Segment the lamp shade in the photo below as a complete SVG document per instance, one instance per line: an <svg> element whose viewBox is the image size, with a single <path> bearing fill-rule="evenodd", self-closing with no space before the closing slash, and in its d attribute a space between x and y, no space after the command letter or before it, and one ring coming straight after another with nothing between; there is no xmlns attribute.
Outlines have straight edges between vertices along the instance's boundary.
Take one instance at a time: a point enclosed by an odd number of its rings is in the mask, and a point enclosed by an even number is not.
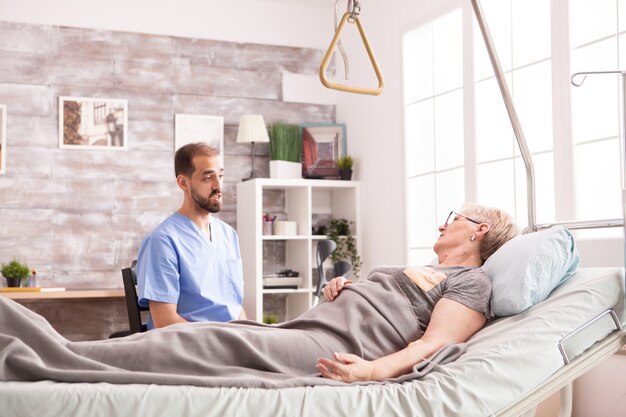
<svg viewBox="0 0 626 417"><path fill-rule="evenodd" d="M265 142L269 142L269 135L262 115L241 115L237 138L237 143Z"/></svg>

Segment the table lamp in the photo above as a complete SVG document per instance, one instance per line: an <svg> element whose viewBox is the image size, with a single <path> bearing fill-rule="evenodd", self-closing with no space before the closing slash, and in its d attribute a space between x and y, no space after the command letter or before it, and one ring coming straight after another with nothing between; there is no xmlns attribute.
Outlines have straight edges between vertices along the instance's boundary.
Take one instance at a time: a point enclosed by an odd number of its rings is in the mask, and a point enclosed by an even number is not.
<svg viewBox="0 0 626 417"><path fill-rule="evenodd" d="M269 135L262 115L241 115L237 138L237 143L251 143L251 168L250 177L242 179L243 181L256 178L254 167L254 148L256 142L269 142Z"/></svg>

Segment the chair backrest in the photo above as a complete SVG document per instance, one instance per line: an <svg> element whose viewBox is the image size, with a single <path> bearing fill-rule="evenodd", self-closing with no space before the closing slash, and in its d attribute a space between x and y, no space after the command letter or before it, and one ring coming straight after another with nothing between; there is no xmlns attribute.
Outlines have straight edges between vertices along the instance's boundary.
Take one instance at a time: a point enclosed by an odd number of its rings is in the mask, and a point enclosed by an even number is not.
<svg viewBox="0 0 626 417"><path fill-rule="evenodd" d="M317 249L316 253L318 274L318 281L316 291L314 295L314 305L316 305L319 300L321 296L322 290L325 284L326 279L323 264L326 259L336 250L337 244L332 240L327 239L323 239L318 241L317 245Z"/></svg>
<svg viewBox="0 0 626 417"><path fill-rule="evenodd" d="M121 269L123 280L128 317L130 329L130 334L146 331L146 325L142 324L141 311L147 311L148 309L139 305L136 289L136 282L137 282L135 270L136 264L136 260L132 262L130 267Z"/></svg>
<svg viewBox="0 0 626 417"><path fill-rule="evenodd" d="M344 260L340 260L334 264L333 271L333 277L346 276L349 271L351 270L352 266L353 265L349 262Z"/></svg>

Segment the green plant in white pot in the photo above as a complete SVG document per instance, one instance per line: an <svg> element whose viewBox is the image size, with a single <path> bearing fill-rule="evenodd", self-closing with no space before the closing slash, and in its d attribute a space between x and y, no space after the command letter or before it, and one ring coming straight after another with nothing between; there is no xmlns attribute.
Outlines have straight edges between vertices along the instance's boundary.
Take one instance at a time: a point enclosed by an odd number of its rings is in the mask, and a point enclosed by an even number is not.
<svg viewBox="0 0 626 417"><path fill-rule="evenodd" d="M270 126L268 130L270 141L269 147L270 159L270 178L301 178L302 138L300 126L281 122L277 122Z"/></svg>
<svg viewBox="0 0 626 417"><path fill-rule="evenodd" d="M8 263L4 263L1 265L0 272L7 282L7 287L20 287L23 281L30 276L30 268L26 265L15 259Z"/></svg>

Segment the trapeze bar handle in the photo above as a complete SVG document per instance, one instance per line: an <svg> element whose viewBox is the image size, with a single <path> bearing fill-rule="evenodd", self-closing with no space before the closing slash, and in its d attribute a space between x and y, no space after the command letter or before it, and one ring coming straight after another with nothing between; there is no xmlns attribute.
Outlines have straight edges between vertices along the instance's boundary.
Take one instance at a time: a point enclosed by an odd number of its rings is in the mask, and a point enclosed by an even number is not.
<svg viewBox="0 0 626 417"><path fill-rule="evenodd" d="M361 24L358 16L352 16L351 12L346 12L343 16L341 21L335 32L334 36L327 52L321 64L319 73L321 82L326 88L352 93L372 95L380 95L384 89L384 79L366 35ZM376 75L378 82L378 88L374 89L350 86L343 84L331 82L326 75L327 70L334 51L339 40L340 35L345 25L349 18L354 20L357 26L359 32Z"/></svg>

